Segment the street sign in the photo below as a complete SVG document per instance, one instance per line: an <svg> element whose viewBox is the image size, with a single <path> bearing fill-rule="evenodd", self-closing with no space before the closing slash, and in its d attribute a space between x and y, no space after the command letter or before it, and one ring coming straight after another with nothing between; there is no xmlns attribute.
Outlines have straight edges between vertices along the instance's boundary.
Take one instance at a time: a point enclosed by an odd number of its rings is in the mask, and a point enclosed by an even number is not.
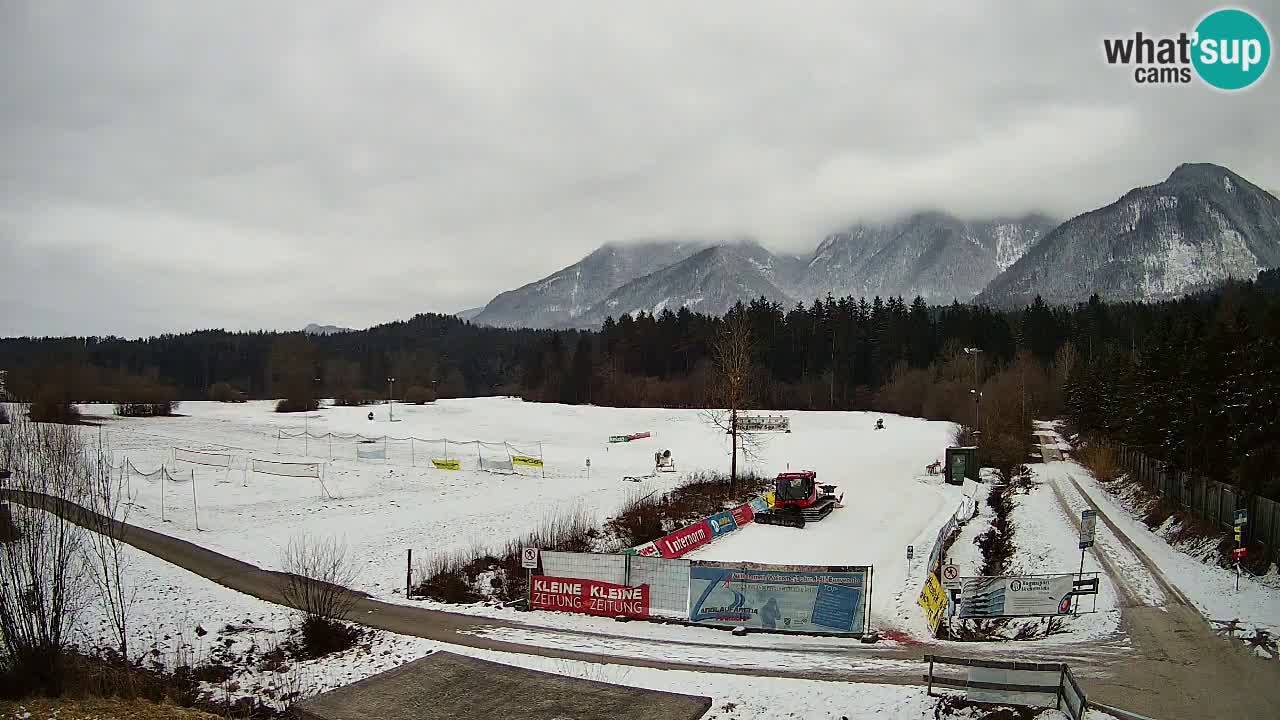
<svg viewBox="0 0 1280 720"><path fill-rule="evenodd" d="M1238 544L1242 539L1242 534L1240 525L1234 528L1234 539Z"/></svg>
<svg viewBox="0 0 1280 720"><path fill-rule="evenodd" d="M906 551L907 560L909 561L913 559L914 553L914 545L908 545Z"/></svg>
<svg viewBox="0 0 1280 720"><path fill-rule="evenodd" d="M1097 514L1095 510L1088 509L1081 512L1081 524L1079 542L1080 549L1084 549L1093 546L1095 542L1096 528L1096 516Z"/></svg>
<svg viewBox="0 0 1280 720"><path fill-rule="evenodd" d="M539 552L538 548L523 548L521 555L522 568L529 569L536 569L538 565L538 560Z"/></svg>
<svg viewBox="0 0 1280 720"><path fill-rule="evenodd" d="M1078 595L1085 595L1098 594L1099 581L1097 577L1091 578L1078 579L1073 581L1073 594Z"/></svg>
<svg viewBox="0 0 1280 720"><path fill-rule="evenodd" d="M943 565L942 574L943 587L948 588L957 588L961 586L960 578L959 567L953 564Z"/></svg>
<svg viewBox="0 0 1280 720"><path fill-rule="evenodd" d="M1247 524L1248 513L1246 508L1242 508L1234 510L1234 524L1237 528L1237 532L1240 526Z"/></svg>
<svg viewBox="0 0 1280 720"><path fill-rule="evenodd" d="M1247 548L1243 547L1233 549L1232 558L1238 560L1247 557Z"/></svg>

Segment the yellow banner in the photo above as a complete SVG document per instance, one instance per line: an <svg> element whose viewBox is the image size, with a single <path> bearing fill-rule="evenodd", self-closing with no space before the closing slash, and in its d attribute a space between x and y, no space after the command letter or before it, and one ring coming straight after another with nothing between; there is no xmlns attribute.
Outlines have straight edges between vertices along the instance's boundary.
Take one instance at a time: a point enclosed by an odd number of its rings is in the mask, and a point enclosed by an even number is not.
<svg viewBox="0 0 1280 720"><path fill-rule="evenodd" d="M431 461L434 466L438 469L445 470L460 470L461 468L460 461L455 459L442 459L432 458Z"/></svg>
<svg viewBox="0 0 1280 720"><path fill-rule="evenodd" d="M772 491L767 491L762 496L765 501L770 508L775 507L775 493Z"/></svg>
<svg viewBox="0 0 1280 720"><path fill-rule="evenodd" d="M931 572L923 588L917 603L925 610L931 632L936 633L945 610L948 605L948 597L936 574Z"/></svg>
<svg viewBox="0 0 1280 720"><path fill-rule="evenodd" d="M543 467L543 460L540 458L530 456L518 455L513 455L511 458L511 462L515 465L519 465L531 467Z"/></svg>

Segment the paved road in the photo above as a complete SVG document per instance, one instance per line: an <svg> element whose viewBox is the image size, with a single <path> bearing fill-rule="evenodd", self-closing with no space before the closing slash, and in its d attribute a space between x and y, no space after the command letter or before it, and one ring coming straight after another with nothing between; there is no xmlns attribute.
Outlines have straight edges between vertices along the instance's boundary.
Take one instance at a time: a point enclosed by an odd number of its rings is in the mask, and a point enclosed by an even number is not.
<svg viewBox="0 0 1280 720"><path fill-rule="evenodd" d="M1179 601L1165 608L1125 607L1121 619L1132 646L1116 640L1089 647L1081 645L1036 647L966 644L964 655L1046 660L1052 657L1071 662L1092 699L1164 720L1228 718L1280 717L1280 663L1261 662L1212 632L1195 610ZM799 652L830 655L832 670L800 670L730 667L585 652L495 639L476 634L495 627L564 635L593 635L564 630L549 631L527 625L378 601L362 594L352 614L362 625L468 647L557 658L655 668L765 676L813 678L920 685L918 660L928 649L921 647L878 648L854 646L847 650L759 648L776 652ZM131 525L124 525L124 540L135 547L230 588L280 605L286 574L266 570L173 537ZM109 520L68 502L37 494L0 489L0 498L54 512L93 530ZM1123 543L1135 550L1149 571L1172 591L1167 595L1180 601L1180 594L1100 510L1099 515ZM698 643L674 643L628 638L630 642L647 642L669 646L706 646ZM848 662L867 661L867 668L849 667ZM898 660L877 669L876 659ZM734 646L719 646L723 652L734 653ZM945 648L957 655L955 642Z"/></svg>

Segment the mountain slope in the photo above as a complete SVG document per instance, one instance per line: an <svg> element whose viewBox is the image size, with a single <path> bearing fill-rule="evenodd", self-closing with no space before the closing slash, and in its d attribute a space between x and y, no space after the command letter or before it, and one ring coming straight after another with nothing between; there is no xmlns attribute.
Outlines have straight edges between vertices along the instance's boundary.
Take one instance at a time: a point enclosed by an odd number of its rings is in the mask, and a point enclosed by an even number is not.
<svg viewBox="0 0 1280 720"><path fill-rule="evenodd" d="M314 323L309 323L303 330L304 333L310 335L320 335L322 336L348 332L352 332L352 329L333 325L322 325Z"/></svg>
<svg viewBox="0 0 1280 720"><path fill-rule="evenodd" d="M833 295L923 297L927 302L946 303L956 299L968 301L1056 224L1041 214L968 223L941 212L917 213L897 222L877 225L863 223L827 237L815 251L794 291L805 298Z"/></svg>
<svg viewBox="0 0 1280 720"><path fill-rule="evenodd" d="M1261 269L1280 266L1280 200L1225 168L1210 164L1187 164L1179 166L1164 183L1132 190L1113 204L1075 217L1053 230L982 292L976 300L998 306L1015 306L1028 303L1038 294L1050 303L1071 303L1085 300L1094 292L1108 300L1157 300L1176 296L1232 278L1253 279Z"/></svg>
<svg viewBox="0 0 1280 720"><path fill-rule="evenodd" d="M682 261L625 284L575 320L577 327L597 327L606 318L641 312L658 313L665 309L675 311L682 307L701 313L722 314L738 300L747 301L761 296L788 305L795 302L783 287L789 285L799 270L800 261L794 258L775 255L751 240L709 247Z"/></svg>
<svg viewBox="0 0 1280 720"><path fill-rule="evenodd" d="M634 244L605 244L578 262L542 279L496 296L471 320L478 324L503 327L529 327L546 328L572 325L580 315L625 283L685 259L707 246L703 241L653 241Z"/></svg>

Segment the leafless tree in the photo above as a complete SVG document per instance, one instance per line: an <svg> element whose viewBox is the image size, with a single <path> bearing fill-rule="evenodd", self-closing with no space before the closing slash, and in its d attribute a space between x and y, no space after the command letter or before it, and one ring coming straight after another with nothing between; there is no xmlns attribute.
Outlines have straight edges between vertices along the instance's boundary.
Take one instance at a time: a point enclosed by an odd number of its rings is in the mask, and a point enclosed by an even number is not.
<svg viewBox="0 0 1280 720"><path fill-rule="evenodd" d="M77 620L89 601L90 584L81 579L87 573L84 530L64 516L13 502L10 513L17 531L17 538L0 546L0 659L16 677L29 684L31 690L55 694L61 692L66 649ZM77 427L33 423L20 415L0 430L0 464L13 472L7 487L19 493L34 493L76 503L84 497L83 448Z"/></svg>
<svg viewBox="0 0 1280 720"><path fill-rule="evenodd" d="M738 473L738 457L740 452L746 460L755 460L762 447L761 436L740 431L739 418L753 400L753 342L750 325L745 312L738 306L725 315L711 348L714 373L709 390L709 408L704 414L705 419L713 426L728 434L731 440L730 492L736 492Z"/></svg>
<svg viewBox="0 0 1280 720"><path fill-rule="evenodd" d="M100 432L97 445L85 454L85 506L96 514L95 532L88 533L87 557L97 584L98 600L111 627L120 657L128 659L128 616L136 594L128 587L125 574L126 557L124 537L129 507L125 494L122 467L119 475L114 474L107 443Z"/></svg>
<svg viewBox="0 0 1280 720"><path fill-rule="evenodd" d="M286 605L305 614L309 618L316 618L327 621L341 621L346 619L356 602L356 596L350 589L357 579L357 570L346 544L333 538L317 540L300 535L290 541L282 557L282 571L288 575L281 593Z"/></svg>

